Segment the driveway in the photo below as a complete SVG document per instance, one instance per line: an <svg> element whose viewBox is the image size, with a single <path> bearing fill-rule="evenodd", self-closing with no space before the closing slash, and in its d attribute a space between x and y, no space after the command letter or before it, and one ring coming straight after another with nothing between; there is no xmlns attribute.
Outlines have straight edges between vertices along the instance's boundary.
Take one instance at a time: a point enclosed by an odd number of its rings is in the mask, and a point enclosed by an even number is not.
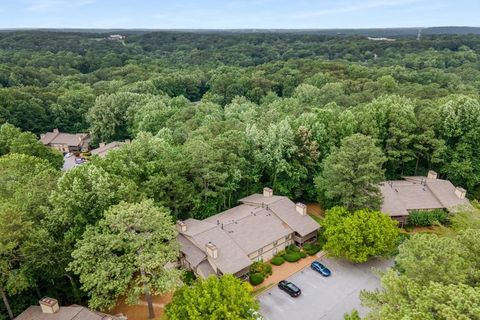
<svg viewBox="0 0 480 320"><path fill-rule="evenodd" d="M393 260L373 260L363 264L354 264L341 260L323 258L318 260L326 265L333 273L329 278L325 278L308 267L287 279L302 289L302 295L297 298L292 298L276 286L269 291L259 296L261 314L267 319L272 320L294 319L311 320L342 320L344 314L349 312L353 309L357 309L362 317L368 311L360 305L359 292L363 289L372 290L380 286L380 279L372 272L372 268L384 270L393 265Z"/></svg>

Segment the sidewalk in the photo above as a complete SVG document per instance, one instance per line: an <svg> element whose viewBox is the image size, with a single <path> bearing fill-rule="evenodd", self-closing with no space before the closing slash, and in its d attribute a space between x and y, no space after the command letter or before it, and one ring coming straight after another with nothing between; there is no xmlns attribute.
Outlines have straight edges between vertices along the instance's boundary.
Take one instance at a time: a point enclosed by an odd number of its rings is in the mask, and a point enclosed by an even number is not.
<svg viewBox="0 0 480 320"><path fill-rule="evenodd" d="M307 267L309 267L312 262L326 255L326 251L319 251L316 255L312 256L308 256L305 258L293 263L286 262L279 266L272 265L272 275L265 279L263 283L257 286L253 287L255 291L263 287L266 287L272 284L277 284L279 281L284 280Z"/></svg>

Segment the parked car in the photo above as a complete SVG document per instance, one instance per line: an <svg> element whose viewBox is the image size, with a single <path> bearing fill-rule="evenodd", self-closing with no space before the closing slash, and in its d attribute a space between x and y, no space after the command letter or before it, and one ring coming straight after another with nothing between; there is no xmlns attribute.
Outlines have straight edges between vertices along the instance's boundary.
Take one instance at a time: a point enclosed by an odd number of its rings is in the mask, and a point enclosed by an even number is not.
<svg viewBox="0 0 480 320"><path fill-rule="evenodd" d="M319 273L323 276L325 277L329 277L331 275L331 271L325 266L319 262L317 261L315 261L311 263L311 268Z"/></svg>
<svg viewBox="0 0 480 320"><path fill-rule="evenodd" d="M70 158L73 154L69 152L65 154L64 157L65 158Z"/></svg>
<svg viewBox="0 0 480 320"><path fill-rule="evenodd" d="M291 282L284 280L283 280L279 282L278 287L282 290L289 294L292 297L298 297L301 293L301 289L299 288Z"/></svg>

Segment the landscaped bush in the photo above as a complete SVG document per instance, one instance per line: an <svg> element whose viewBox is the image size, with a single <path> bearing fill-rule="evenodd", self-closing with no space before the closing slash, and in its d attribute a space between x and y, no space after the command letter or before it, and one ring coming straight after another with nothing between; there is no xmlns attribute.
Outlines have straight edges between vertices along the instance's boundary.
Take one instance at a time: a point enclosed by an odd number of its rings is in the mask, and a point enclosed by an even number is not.
<svg viewBox="0 0 480 320"><path fill-rule="evenodd" d="M249 279L250 283L255 286L261 284L264 280L264 275L260 273L252 273L254 274L250 274Z"/></svg>
<svg viewBox="0 0 480 320"><path fill-rule="evenodd" d="M286 250L287 253L295 252L299 252L301 250L294 244L292 244L288 246Z"/></svg>
<svg viewBox="0 0 480 320"><path fill-rule="evenodd" d="M306 257L308 255L303 251L302 251L298 253L302 259Z"/></svg>
<svg viewBox="0 0 480 320"><path fill-rule="evenodd" d="M285 259L281 256L276 256L271 259L271 264L278 266L281 265L285 262Z"/></svg>
<svg viewBox="0 0 480 320"><path fill-rule="evenodd" d="M264 278L267 277L272 274L272 266L269 264L262 261L256 261L251 265L249 270L250 274L261 274Z"/></svg>
<svg viewBox="0 0 480 320"><path fill-rule="evenodd" d="M315 255L317 253L321 250L321 246L317 243L306 243L303 248L305 253L311 256Z"/></svg>
<svg viewBox="0 0 480 320"><path fill-rule="evenodd" d="M302 256L301 252L292 252L285 254L284 258L286 261L291 262L291 263L296 262L302 258Z"/></svg>
<svg viewBox="0 0 480 320"><path fill-rule="evenodd" d="M408 221L410 225L423 227L432 226L436 222L443 224L448 222L448 214L443 210L437 209L439 210L421 210L413 211L409 214Z"/></svg>
<svg viewBox="0 0 480 320"><path fill-rule="evenodd" d="M282 250L278 252L277 253L275 256L283 257L286 253L286 250Z"/></svg>

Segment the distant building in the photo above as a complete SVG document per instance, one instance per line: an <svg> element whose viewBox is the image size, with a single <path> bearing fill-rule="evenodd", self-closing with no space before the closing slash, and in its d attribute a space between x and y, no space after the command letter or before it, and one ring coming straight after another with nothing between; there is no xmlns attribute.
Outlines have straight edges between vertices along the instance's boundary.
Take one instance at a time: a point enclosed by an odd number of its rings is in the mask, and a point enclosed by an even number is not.
<svg viewBox="0 0 480 320"><path fill-rule="evenodd" d="M110 151L118 148L125 144L131 143L130 142L130 140L125 140L124 142L114 141L110 143L106 144L104 143L100 143L99 147L90 151L92 155L97 155L102 158L106 156Z"/></svg>
<svg viewBox="0 0 480 320"><path fill-rule="evenodd" d="M242 204L218 214L203 220L189 219L182 221L177 221L178 234L177 239L181 247L182 258L180 260L181 265L203 278L213 275L232 274L238 277L243 277L249 272L249 268L254 261L268 261L278 252L285 249L290 244L302 245L307 242L315 240L320 226L307 213L307 206L301 203L294 204L288 197L273 195L273 190L264 187L263 194L254 194L240 200Z"/></svg>
<svg viewBox="0 0 480 320"><path fill-rule="evenodd" d="M40 135L40 141L45 145L53 148L58 150L63 153L88 151L89 147L90 138L88 134L84 133L74 134L65 133L61 133L58 129L54 129L53 132L50 132Z"/></svg>
<svg viewBox="0 0 480 320"><path fill-rule="evenodd" d="M113 316L99 312L93 311L85 307L77 305L73 305L66 307L60 307L58 302L56 299L45 297L39 301L39 305L31 306L21 313L15 320L125 320L128 318L122 315Z"/></svg>
<svg viewBox="0 0 480 320"><path fill-rule="evenodd" d="M377 41L390 41L388 42L396 41L396 39L389 38L383 37L368 37L367 36L368 40Z"/></svg>
<svg viewBox="0 0 480 320"><path fill-rule="evenodd" d="M433 171L429 171L427 177L419 176L412 176L404 177L404 180L387 181L380 183L380 189L383 196L383 202L381 211L403 224L407 223L409 214L412 210L424 210L443 209L450 212L454 212L460 208L470 207L470 203L466 197L466 190L460 187L455 187L450 181L437 178L437 173Z"/></svg>
<svg viewBox="0 0 480 320"><path fill-rule="evenodd" d="M113 35L108 35L110 36L106 39L111 40L124 40L125 38L125 36L118 34L111 34Z"/></svg>

